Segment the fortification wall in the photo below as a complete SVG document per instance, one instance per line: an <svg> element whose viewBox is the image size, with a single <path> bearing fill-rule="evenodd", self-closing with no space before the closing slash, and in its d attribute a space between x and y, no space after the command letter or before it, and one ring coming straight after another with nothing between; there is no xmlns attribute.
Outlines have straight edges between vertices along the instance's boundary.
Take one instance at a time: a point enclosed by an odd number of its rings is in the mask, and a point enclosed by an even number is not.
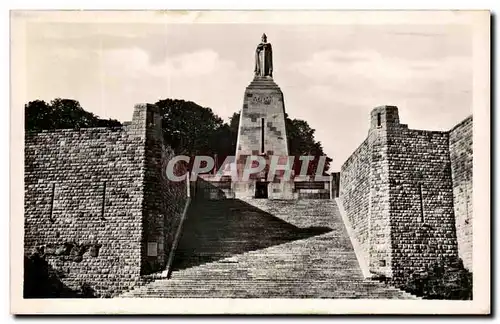
<svg viewBox="0 0 500 324"><path fill-rule="evenodd" d="M98 295L113 296L140 283L140 275L159 269L163 264L169 249L170 233L175 230L172 224L179 216L186 193L185 183L169 183L160 172L172 155L163 145L160 132L155 128L160 117L144 104L135 107L133 121L124 128L96 128L76 130L62 130L29 134L25 135L25 253L29 254L36 250L45 255L49 263L65 285L78 291L83 283L92 288ZM155 248L150 243L158 244Z"/></svg>
<svg viewBox="0 0 500 324"><path fill-rule="evenodd" d="M472 231L473 225L473 214L472 193L473 187L472 183L473 165L473 119L471 115L453 128L449 134L449 145L453 187L455 222L457 231L458 251L460 257L463 261L465 267L472 272L472 267L473 235Z"/></svg>
<svg viewBox="0 0 500 324"><path fill-rule="evenodd" d="M363 257L368 263L369 247L369 211L370 179L370 152L368 140L365 140L341 167L340 180L340 192L339 197L356 239L363 252Z"/></svg>
<svg viewBox="0 0 500 324"><path fill-rule="evenodd" d="M168 163L174 156L173 150L164 144L161 125L162 120L159 108L153 105L148 105L146 120L146 138L144 186L144 216L143 220L144 232L142 243L142 274L148 274L165 269L169 254L187 197L186 181L173 181L167 178L166 170ZM187 170L182 168L183 164L177 163L175 170L178 175L184 174Z"/></svg>
<svg viewBox="0 0 500 324"><path fill-rule="evenodd" d="M166 169L169 161L175 156L172 149L164 145L161 126L162 120L160 113L157 107L150 105L148 109L145 150L144 199L144 213L143 217L144 235L142 242L142 275L160 271L165 268L179 222L186 202L187 194L186 181L173 181L168 179ZM178 176L184 174L186 170L181 163L177 163L175 170Z"/></svg>
<svg viewBox="0 0 500 324"><path fill-rule="evenodd" d="M408 129L407 125L400 124L397 106L382 106L374 109L371 114L371 124L367 138L342 166L340 178L340 199L354 233L355 238L362 248L371 273L389 276L397 283L410 273L424 267L441 257L454 257L458 255L456 222L460 223L469 207L465 192L471 190L471 140L469 136L471 129L466 120L450 132L438 132ZM463 251L472 250L471 237L466 230L459 234ZM459 211L463 213L455 219L457 199L461 200ZM454 179L462 179L461 183L453 182Z"/></svg>
<svg viewBox="0 0 500 324"><path fill-rule="evenodd" d="M389 144L389 170L390 186L389 190L390 208L390 218L392 249L392 266L393 276L396 281L403 278L406 274L425 267L441 257L457 257L457 246L453 207L453 192L448 145L448 133L409 129L405 127L393 127L388 130Z"/></svg>
<svg viewBox="0 0 500 324"><path fill-rule="evenodd" d="M143 181L145 140L143 135L135 131L130 132L125 129L99 129L65 130L25 135L25 249L28 254L36 247L42 247L52 267L59 272L63 282L71 289L79 289L82 284L88 284L99 294L112 294L117 291L124 290L136 284L140 273L142 226ZM96 244L100 247L97 255L92 256L90 251L83 253L80 247L87 244Z"/></svg>
<svg viewBox="0 0 500 324"><path fill-rule="evenodd" d="M370 195L369 222L370 245L369 262L369 268L372 273L379 275L392 276L391 267L391 253L390 218L389 189L388 154L387 117L391 117L392 111L392 107L384 107L377 108L373 111L371 117L373 122L374 116L380 114L382 122L378 125L373 125L370 129L368 138L370 149Z"/></svg>

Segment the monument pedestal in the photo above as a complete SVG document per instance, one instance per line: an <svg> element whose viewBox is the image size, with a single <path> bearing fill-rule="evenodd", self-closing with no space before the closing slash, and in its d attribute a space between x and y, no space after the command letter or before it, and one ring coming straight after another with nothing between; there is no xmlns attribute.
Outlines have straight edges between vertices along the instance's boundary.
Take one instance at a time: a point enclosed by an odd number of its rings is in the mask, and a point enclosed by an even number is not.
<svg viewBox="0 0 500 324"><path fill-rule="evenodd" d="M282 91L270 76L256 76L245 91L239 126L236 153L238 180L231 185L236 198L245 198L294 199L293 190L293 179L280 176L272 177L272 181L267 180L267 171L252 176L249 180L242 179L247 162L247 158L251 156L262 156L266 162L266 170L270 169L270 162L274 159L280 159L278 165L284 165L288 158L288 145L285 124L285 111Z"/></svg>

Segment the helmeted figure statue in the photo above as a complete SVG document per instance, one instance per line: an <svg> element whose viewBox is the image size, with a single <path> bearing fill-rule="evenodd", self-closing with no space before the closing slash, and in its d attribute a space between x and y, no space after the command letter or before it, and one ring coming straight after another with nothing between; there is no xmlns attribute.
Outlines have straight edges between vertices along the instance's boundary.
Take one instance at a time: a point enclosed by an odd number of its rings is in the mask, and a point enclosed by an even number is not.
<svg viewBox="0 0 500 324"><path fill-rule="evenodd" d="M267 38L266 34L263 34L261 43L257 46L255 56L255 76L259 77L263 77L268 76L272 77L273 68L272 63L272 47L270 43L267 43Z"/></svg>

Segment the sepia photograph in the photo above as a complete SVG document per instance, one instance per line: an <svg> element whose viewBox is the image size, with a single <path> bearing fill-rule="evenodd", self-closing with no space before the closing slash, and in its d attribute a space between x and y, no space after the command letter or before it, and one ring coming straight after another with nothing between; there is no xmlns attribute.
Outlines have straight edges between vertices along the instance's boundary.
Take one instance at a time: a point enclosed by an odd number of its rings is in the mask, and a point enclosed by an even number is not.
<svg viewBox="0 0 500 324"><path fill-rule="evenodd" d="M11 151L11 270L11 312L19 314L62 313L109 314L312 314L429 314L489 314L490 310L490 11L471 11L31 11L12 10L11 15L11 146L22 148Z"/></svg>

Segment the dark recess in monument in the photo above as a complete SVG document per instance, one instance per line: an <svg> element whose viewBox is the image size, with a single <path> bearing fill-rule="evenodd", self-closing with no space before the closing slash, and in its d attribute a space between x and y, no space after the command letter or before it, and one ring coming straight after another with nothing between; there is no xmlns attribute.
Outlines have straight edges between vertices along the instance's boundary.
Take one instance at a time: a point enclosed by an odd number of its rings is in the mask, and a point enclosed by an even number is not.
<svg viewBox="0 0 500 324"><path fill-rule="evenodd" d="M256 182L255 187L255 198L267 199L268 197L268 182Z"/></svg>

